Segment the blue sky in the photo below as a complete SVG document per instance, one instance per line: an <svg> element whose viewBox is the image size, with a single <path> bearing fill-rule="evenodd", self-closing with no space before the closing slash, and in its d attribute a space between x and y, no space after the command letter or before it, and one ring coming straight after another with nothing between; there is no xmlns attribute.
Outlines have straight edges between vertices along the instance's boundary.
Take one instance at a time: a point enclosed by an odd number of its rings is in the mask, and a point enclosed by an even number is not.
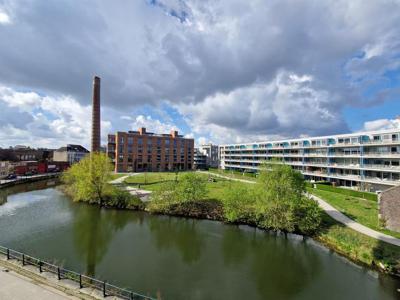
<svg viewBox="0 0 400 300"><path fill-rule="evenodd" d="M18 144L48 147L57 147L67 143L80 143L88 147L90 136L90 106L92 77L97 74L102 80L102 138L105 143L107 133L145 126L151 131L166 132L175 129L199 142L226 143L340 133L354 131L399 128L400 100L400 3L396 1L349 1L229 0L117 0L112 2L91 0L79 1L0 0L0 98L0 147Z"/></svg>

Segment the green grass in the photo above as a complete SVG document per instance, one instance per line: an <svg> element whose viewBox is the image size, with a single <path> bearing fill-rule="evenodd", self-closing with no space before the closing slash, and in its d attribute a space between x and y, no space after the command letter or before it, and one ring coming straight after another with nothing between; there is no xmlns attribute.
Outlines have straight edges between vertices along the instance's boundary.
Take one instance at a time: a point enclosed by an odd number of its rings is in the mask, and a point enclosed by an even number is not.
<svg viewBox="0 0 400 300"><path fill-rule="evenodd" d="M322 190L317 189L307 188L308 192L309 192L321 198L346 215L352 219L370 228L395 237L400 238L400 233L398 233L382 228L379 223L378 214L378 206L376 201L364 199L356 197L349 196L339 193Z"/></svg>
<svg viewBox="0 0 400 300"><path fill-rule="evenodd" d="M353 260L371 266L379 266L380 263L384 265L386 270L392 273L397 273L400 269L400 248L396 246L385 243L362 234L351 229L336 221L325 213L323 213L323 220L321 228L319 232L314 238L331 248Z"/></svg>
<svg viewBox="0 0 400 300"><path fill-rule="evenodd" d="M114 180L126 175L127 174L112 173L111 176L111 180Z"/></svg>
<svg viewBox="0 0 400 300"><path fill-rule="evenodd" d="M255 173L250 173L246 172L244 173L236 171L232 171L219 169L209 169L208 172L217 174L232 178L237 179L241 179L253 181L256 181Z"/></svg>
<svg viewBox="0 0 400 300"><path fill-rule="evenodd" d="M140 184L142 185L160 183L166 181L171 181L175 180L176 174L177 173L171 172L150 172L146 173L142 173L128 177L124 182L128 184ZM181 176L184 172L180 172L177 176Z"/></svg>
<svg viewBox="0 0 400 300"><path fill-rule="evenodd" d="M315 184L317 189L332 192L338 193L349 196L361 198L374 201L377 201L377 194L368 192L358 191L350 189L339 187L335 187L331 185L327 184L323 184L317 183ZM307 184L308 187L313 187L314 184L313 184L309 182Z"/></svg>

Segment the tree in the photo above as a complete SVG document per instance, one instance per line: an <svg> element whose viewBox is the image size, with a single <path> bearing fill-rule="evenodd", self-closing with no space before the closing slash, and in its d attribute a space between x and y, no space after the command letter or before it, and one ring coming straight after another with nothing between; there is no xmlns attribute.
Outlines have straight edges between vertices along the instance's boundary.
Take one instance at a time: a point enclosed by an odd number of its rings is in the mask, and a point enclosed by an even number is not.
<svg viewBox="0 0 400 300"><path fill-rule="evenodd" d="M67 192L73 197L74 201L85 201L91 203L96 203L100 205L104 205L104 201L113 194L114 190L111 184L110 185L112 167L111 162L107 155L102 153L91 153L79 162L75 164L63 174L63 180L66 185Z"/></svg>
<svg viewBox="0 0 400 300"><path fill-rule="evenodd" d="M270 163L265 163L262 165L258 179L259 185L256 208L260 226L266 228L270 228L287 232L292 232L296 230L305 233L313 231L319 226L320 220L320 212L316 203L311 199L304 197L305 191L305 182L301 173L278 161L273 161Z"/></svg>
<svg viewBox="0 0 400 300"><path fill-rule="evenodd" d="M204 199L207 193L206 185L206 181L203 176L191 172L187 173L180 177L181 178L178 183L178 197L181 202L190 201L196 201Z"/></svg>
<svg viewBox="0 0 400 300"><path fill-rule="evenodd" d="M250 221L254 219L254 201L255 203L254 195L250 189L248 184L237 182L230 182L230 186L226 191L223 198L223 207L225 219L230 222Z"/></svg>

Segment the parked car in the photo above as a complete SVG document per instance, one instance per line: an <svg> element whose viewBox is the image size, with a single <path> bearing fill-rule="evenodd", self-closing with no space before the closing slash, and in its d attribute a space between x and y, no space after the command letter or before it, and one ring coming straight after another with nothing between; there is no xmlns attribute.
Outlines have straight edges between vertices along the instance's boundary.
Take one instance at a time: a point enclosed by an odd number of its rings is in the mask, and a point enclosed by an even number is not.
<svg viewBox="0 0 400 300"><path fill-rule="evenodd" d="M15 179L18 177L14 174L10 174L4 179L9 180Z"/></svg>

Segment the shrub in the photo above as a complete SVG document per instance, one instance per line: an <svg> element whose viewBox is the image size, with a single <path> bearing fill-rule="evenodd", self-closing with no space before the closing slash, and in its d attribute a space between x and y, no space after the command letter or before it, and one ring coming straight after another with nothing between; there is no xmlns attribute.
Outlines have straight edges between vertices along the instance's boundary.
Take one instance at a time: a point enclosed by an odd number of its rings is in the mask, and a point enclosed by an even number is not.
<svg viewBox="0 0 400 300"><path fill-rule="evenodd" d="M254 205L255 201L254 198L254 194L249 190L248 185L242 183L238 183L230 186L226 191L223 198L223 206L224 216L227 221L231 222L250 221L255 221L254 210Z"/></svg>
<svg viewBox="0 0 400 300"><path fill-rule="evenodd" d="M194 201L203 200L207 194L206 183L205 178L201 175L193 173L187 173L180 177L177 188L178 195L178 199L183 202L188 201Z"/></svg>

